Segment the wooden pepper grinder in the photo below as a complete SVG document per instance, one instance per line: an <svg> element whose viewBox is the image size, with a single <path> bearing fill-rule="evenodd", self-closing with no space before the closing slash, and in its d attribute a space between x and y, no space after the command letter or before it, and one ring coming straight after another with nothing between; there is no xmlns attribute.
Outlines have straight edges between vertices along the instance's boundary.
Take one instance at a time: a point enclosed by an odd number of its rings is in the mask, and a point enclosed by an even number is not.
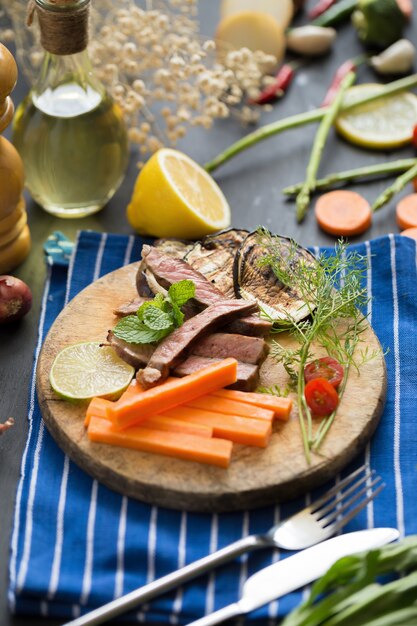
<svg viewBox="0 0 417 626"><path fill-rule="evenodd" d="M24 172L22 160L13 145L0 135L0 275L12 270L26 258L30 250L31 242L24 199L22 194L24 186ZM17 78L17 69L15 61L8 49L0 43L0 134L10 124L14 111L14 107L9 95L15 85Z"/></svg>

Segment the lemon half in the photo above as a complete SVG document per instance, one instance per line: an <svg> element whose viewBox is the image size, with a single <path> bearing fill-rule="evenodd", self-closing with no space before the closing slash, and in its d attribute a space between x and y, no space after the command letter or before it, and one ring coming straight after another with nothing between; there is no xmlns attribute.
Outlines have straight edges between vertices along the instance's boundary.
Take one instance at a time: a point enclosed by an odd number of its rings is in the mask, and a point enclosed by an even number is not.
<svg viewBox="0 0 417 626"><path fill-rule="evenodd" d="M94 342L85 342L66 347L56 356L50 372L50 383L55 392L63 398L71 400L87 400L97 396L103 397L114 398L121 394L128 386L134 374L134 368L121 359L111 346L104 346Z"/></svg>
<svg viewBox="0 0 417 626"><path fill-rule="evenodd" d="M398 148L411 142L414 127L417 123L417 96L411 93L405 92L397 94L366 104L354 108L340 114L337 118L335 124L337 131L347 140L357 145L372 149L388 150ZM373 84L365 84L353 87L346 93L345 102L350 103L361 97L375 93L384 89L383 85Z"/></svg>
<svg viewBox="0 0 417 626"><path fill-rule="evenodd" d="M156 152L144 166L137 179L130 204L127 210L128 221L138 233L160 237L176 237L184 239L195 239L230 226L230 209L226 199L215 181L204 169L183 153L169 148L165 148Z"/></svg>

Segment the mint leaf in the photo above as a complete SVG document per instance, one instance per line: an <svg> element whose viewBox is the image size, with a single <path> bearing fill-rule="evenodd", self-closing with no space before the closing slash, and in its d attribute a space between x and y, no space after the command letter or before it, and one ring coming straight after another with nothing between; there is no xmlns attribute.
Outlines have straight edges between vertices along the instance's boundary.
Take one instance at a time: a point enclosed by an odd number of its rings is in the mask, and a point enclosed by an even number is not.
<svg viewBox="0 0 417 626"><path fill-rule="evenodd" d="M143 323L151 329L156 330L163 330L172 329L174 325L171 315L158 308L154 306L149 306L144 310L143 317Z"/></svg>
<svg viewBox="0 0 417 626"><path fill-rule="evenodd" d="M164 338L170 331L166 329L157 330L149 328L135 315L129 315L120 320L113 330L115 336L129 343L136 344L147 344L157 342Z"/></svg>
<svg viewBox="0 0 417 626"><path fill-rule="evenodd" d="M157 294L153 300L145 302L140 306L136 314L142 322L144 314L148 307L152 307L163 310L165 309L165 300L163 294Z"/></svg>
<svg viewBox="0 0 417 626"><path fill-rule="evenodd" d="M170 299L172 303L178 307L181 307L194 297L195 293L195 285L193 281L189 280L183 280L173 284L169 287L168 294Z"/></svg>
<svg viewBox="0 0 417 626"><path fill-rule="evenodd" d="M176 304L171 302L170 304L171 308L171 314L174 323L177 328L183 325L184 317L185 317L179 306Z"/></svg>
<svg viewBox="0 0 417 626"><path fill-rule="evenodd" d="M155 296L153 300L145 302L138 308L136 315L131 315L120 320L113 330L115 336L129 343L136 344L143 344L156 343L160 341L171 332L182 325L185 317L181 307L195 295L195 286L192 280L183 280L170 286L167 297L159 293Z"/></svg>

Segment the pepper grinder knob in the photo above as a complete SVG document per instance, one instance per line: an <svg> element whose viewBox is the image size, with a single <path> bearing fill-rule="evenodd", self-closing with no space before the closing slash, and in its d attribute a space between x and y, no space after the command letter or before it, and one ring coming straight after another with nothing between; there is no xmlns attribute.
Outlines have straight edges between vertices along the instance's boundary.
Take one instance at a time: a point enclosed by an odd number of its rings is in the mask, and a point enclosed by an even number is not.
<svg viewBox="0 0 417 626"><path fill-rule="evenodd" d="M9 96L15 85L17 80L17 68L16 63L12 55L6 47L0 43L0 133L10 124L14 111L14 107L11 99Z"/></svg>

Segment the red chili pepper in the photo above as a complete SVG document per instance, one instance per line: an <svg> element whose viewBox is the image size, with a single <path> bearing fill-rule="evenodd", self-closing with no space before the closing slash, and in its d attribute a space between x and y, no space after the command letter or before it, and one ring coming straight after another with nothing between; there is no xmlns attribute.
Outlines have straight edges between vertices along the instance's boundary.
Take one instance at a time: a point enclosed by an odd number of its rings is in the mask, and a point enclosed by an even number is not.
<svg viewBox="0 0 417 626"><path fill-rule="evenodd" d="M321 107L325 107L331 105L339 91L341 83L345 77L349 72L356 71L358 65L358 61L349 59L345 62L339 67L334 76L332 80L331 84L321 105Z"/></svg>
<svg viewBox="0 0 417 626"><path fill-rule="evenodd" d="M278 98L283 96L293 79L295 74L296 64L284 64L277 73L273 82L262 90L258 97L250 101L250 104L257 104L261 105L273 102Z"/></svg>
<svg viewBox="0 0 417 626"><path fill-rule="evenodd" d="M324 13L332 6L336 3L337 0L319 0L319 2L310 10L309 15L310 19L314 19L318 17Z"/></svg>

